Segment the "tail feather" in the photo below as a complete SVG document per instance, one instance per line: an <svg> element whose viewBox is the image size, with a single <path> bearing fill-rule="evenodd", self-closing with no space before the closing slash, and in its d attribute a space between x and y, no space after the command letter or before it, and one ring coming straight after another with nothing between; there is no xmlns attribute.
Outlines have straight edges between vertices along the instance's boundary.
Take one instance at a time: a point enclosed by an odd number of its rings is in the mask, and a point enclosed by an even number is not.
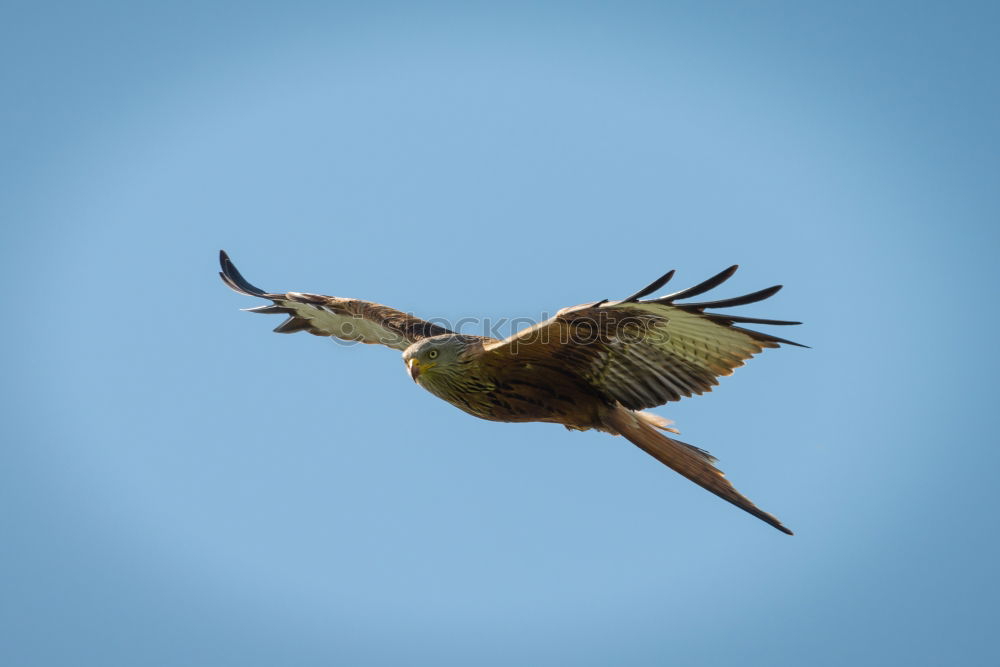
<svg viewBox="0 0 1000 667"><path fill-rule="evenodd" d="M705 451L661 434L650 421L641 414L620 407L606 416L606 425L675 471L723 499L787 534L792 535L792 531L787 528L774 516L758 508L747 498L738 492L721 471L712 465L715 459Z"/></svg>

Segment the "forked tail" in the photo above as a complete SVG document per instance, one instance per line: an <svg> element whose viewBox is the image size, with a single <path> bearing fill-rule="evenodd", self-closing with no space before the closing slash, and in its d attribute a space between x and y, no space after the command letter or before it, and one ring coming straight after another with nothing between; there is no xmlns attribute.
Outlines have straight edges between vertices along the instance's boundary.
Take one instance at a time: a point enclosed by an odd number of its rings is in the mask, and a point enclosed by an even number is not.
<svg viewBox="0 0 1000 667"><path fill-rule="evenodd" d="M791 535L792 531L787 528L774 516L758 508L737 490L713 464L714 458L702 450L659 433L649 422L628 409L620 407L606 417L606 425L675 471L709 491L785 533Z"/></svg>

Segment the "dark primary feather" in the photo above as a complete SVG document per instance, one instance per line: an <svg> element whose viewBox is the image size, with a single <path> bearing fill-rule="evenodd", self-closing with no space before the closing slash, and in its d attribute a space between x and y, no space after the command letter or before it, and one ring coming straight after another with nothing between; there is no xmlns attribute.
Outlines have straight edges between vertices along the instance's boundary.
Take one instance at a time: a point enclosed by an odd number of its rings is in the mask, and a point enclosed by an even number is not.
<svg viewBox="0 0 1000 667"><path fill-rule="evenodd" d="M258 306L258 307L242 309L244 312L248 312L262 314L282 314L290 312L288 308L282 308L276 305L269 305L265 306Z"/></svg>
<svg viewBox="0 0 1000 667"><path fill-rule="evenodd" d="M669 304L674 301L694 297L710 290L728 280L738 269L738 265L733 265L712 277L692 287L655 299L651 300L652 302Z"/></svg>
<svg viewBox="0 0 1000 667"><path fill-rule="evenodd" d="M232 262L229 256L224 250L220 250L220 263L222 270L219 274L223 281L233 290L246 295L267 298L272 298L279 295L273 294L269 294L258 288L245 279Z"/></svg>
<svg viewBox="0 0 1000 667"><path fill-rule="evenodd" d="M737 297L733 297L709 302L701 302L684 304L686 308L703 310L710 309L732 307L754 303L764 300L775 294L782 289L782 285L776 285L755 292Z"/></svg>
<svg viewBox="0 0 1000 667"><path fill-rule="evenodd" d="M704 313L704 316L723 324L740 323L750 323L768 325L798 325L802 324L801 322L747 317L728 314Z"/></svg>
<svg viewBox="0 0 1000 667"><path fill-rule="evenodd" d="M675 273L675 270L671 270L639 291L621 300L622 303L635 302L648 295L662 288L665 284L671 280Z"/></svg>

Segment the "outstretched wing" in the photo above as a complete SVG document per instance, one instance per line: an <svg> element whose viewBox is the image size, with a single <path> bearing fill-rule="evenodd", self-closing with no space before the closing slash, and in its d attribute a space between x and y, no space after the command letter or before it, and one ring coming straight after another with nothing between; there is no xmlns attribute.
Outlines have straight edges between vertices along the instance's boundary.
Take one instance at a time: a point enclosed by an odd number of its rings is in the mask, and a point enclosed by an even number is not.
<svg viewBox="0 0 1000 667"><path fill-rule="evenodd" d="M221 277L224 283L236 292L247 295L271 300L273 305L250 308L248 312L289 315L288 319L273 330L278 333L292 333L303 331L319 336L330 336L345 340L384 345L403 351L413 343L429 337L453 332L445 328L380 304L354 299L293 292L285 293L267 293L248 282L236 268L225 251L220 251Z"/></svg>
<svg viewBox="0 0 1000 667"><path fill-rule="evenodd" d="M484 353L501 357L497 363L557 365L564 371L579 375L607 398L632 409L644 409L711 390L719 376L729 375L753 355L781 344L801 345L785 339L740 327L735 324L795 325L799 322L760 319L705 311L753 303L770 297L780 289L779 285L742 296L714 301L682 304L676 302L707 292L727 280L738 268L734 265L696 286L650 300L641 299L658 290L673 277L671 271L638 292L620 301L603 301L564 309L548 320L485 347Z"/></svg>

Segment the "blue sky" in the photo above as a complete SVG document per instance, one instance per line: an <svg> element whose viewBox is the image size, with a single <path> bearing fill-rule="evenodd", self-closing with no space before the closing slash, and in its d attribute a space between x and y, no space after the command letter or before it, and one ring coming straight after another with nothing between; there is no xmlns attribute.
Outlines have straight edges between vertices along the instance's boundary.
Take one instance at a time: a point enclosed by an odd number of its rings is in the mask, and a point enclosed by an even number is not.
<svg viewBox="0 0 1000 667"><path fill-rule="evenodd" d="M519 5L272 3L7 3L2 10L0 276L6 289L0 512L3 547L0 653L13 665L452 665L993 664L997 582L994 403L996 270L1000 120L995 4L677 3ZM720 297L784 282L784 292L741 313L806 321L790 335L813 348L767 351L707 395L656 410L677 421L685 440L712 450L738 488L797 532L791 539L690 484L622 440L540 424L496 424L473 419L412 385L395 351L269 333L279 320L239 312L257 303L226 290L215 275L218 249L225 248L250 280L269 290L312 291L379 301L424 317L536 317L584 301L625 296L671 268L689 285L735 262L743 267Z"/></svg>

